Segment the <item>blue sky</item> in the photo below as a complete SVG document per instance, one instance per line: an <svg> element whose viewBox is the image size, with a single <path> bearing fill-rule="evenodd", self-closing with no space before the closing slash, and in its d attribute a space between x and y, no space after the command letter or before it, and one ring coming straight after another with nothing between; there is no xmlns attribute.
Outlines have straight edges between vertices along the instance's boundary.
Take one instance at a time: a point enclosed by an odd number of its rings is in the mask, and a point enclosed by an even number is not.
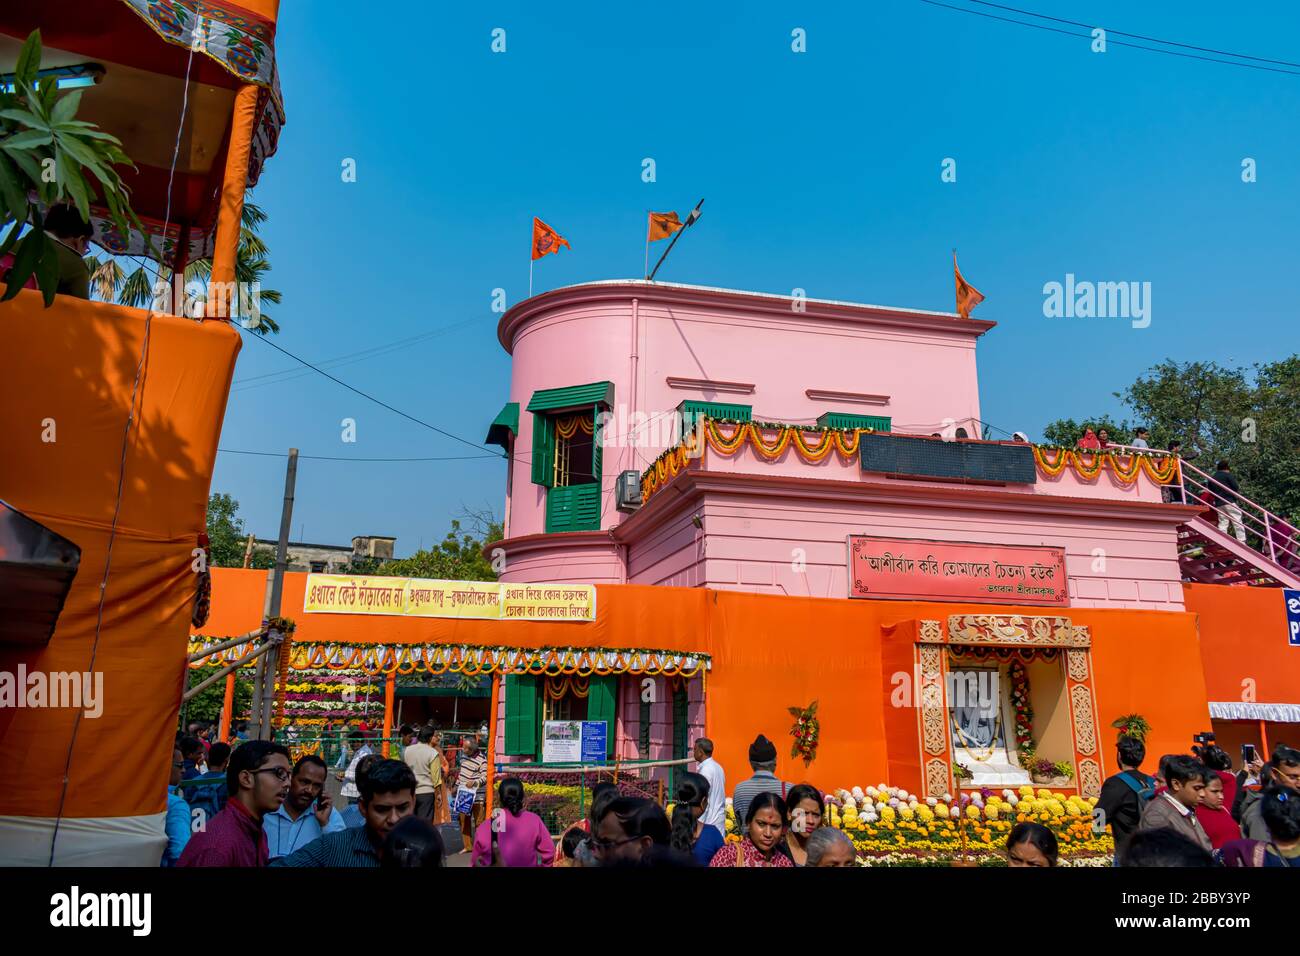
<svg viewBox="0 0 1300 956"><path fill-rule="evenodd" d="M988 298L975 314L1000 323L978 346L985 420L1035 436L1050 419L1121 411L1112 394L1161 359L1266 362L1296 350L1295 244L1300 192L1300 78L1120 48L1093 54L1087 42L904 0L809 10L796 3L605 5L439 5L395 0L379 15L340 0L317 0L284 6L277 47L289 123L253 197L271 216L264 233L275 266L266 284L284 293L277 344L313 362L344 358L399 340L423 337L396 349L331 369L333 374L416 416L477 443L507 395L509 363L496 340L491 290L504 287L511 305L527 295L530 217L542 216L573 244L538 264L535 289L641 274L646 208L687 210L703 195L706 211L659 275L666 280L930 309L952 309L951 247L958 247L963 272ZM222 449L356 457L475 456L474 450L387 412L318 375L253 379L302 368L268 346L246 338L221 438ZM505 463L487 459L413 463L302 461L291 538L344 543L355 534L397 534L399 555L439 540L462 507L502 509ZM1140 34L1275 59L1295 59L1296 5L1023 1L1024 9ZM1070 273L1083 280L1151 282L1151 326L1138 330L1126 319L1044 318L1042 285ZM268 538L278 531L284 460L221 452L211 487L235 495L250 529ZM641 182L642 158L656 159L657 182ZM792 29L806 30L807 53L791 52ZM357 420L356 443L341 442L343 418ZM1258 182L1242 183L1241 161L1256 160ZM957 182L941 182L941 162L956 159ZM357 182L341 182L343 159L356 159ZM496 27L506 30L506 53L489 49Z"/></svg>

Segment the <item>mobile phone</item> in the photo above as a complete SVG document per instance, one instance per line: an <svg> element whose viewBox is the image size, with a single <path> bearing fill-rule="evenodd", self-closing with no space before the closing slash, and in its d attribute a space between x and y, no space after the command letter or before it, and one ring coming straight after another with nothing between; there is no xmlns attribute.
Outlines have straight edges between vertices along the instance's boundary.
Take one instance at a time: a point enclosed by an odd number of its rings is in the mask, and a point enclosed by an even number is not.
<svg viewBox="0 0 1300 956"><path fill-rule="evenodd" d="M1243 764L1248 764L1256 760L1256 749L1253 744L1247 743L1242 745L1242 756Z"/></svg>

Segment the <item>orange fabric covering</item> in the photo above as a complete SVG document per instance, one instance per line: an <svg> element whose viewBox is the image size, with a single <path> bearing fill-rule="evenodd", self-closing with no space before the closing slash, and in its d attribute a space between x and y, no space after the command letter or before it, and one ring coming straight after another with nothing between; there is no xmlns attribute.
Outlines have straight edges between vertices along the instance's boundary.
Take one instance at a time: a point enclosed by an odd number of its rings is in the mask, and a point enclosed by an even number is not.
<svg viewBox="0 0 1300 956"><path fill-rule="evenodd" d="M192 553L205 522L206 503L222 419L239 344L239 333L227 324L155 316L125 459L125 478L94 670L103 673L104 714L96 719L82 718L71 758L64 817L134 816L162 811L185 666L186 639L196 586ZM124 433L146 324L144 311L60 296L44 310L37 292L24 291L0 308L0 409L0 497L81 546L81 564L52 639L45 648L0 646L0 670L90 671L99 597L117 492ZM0 709L1 815L55 816L74 720L73 709ZM56 442L42 441L45 419L54 420Z"/></svg>
<svg viewBox="0 0 1300 956"><path fill-rule="evenodd" d="M293 642L456 643L491 646L590 646L703 652L713 656L706 691L706 727L732 784L748 776L747 747L760 731L778 744L778 773L791 782L809 780L823 787L864 786L884 781L912 789L919 787L919 768L913 778L898 777L916 767L917 722L914 708L902 714L889 706L890 675L898 670L911 671L910 649L898 647L901 639L881 639L887 628L900 622L965 613L1061 613L1091 628L1102 767L1109 773L1115 771L1110 722L1122 714L1141 713L1153 724L1147 747L1153 753L1185 751L1193 733L1210 725L1193 616L1162 611L1027 608L1009 606L807 598L685 588L598 584L597 620L588 624L486 621L302 613L306 574L288 573L281 613L298 623ZM268 572L217 568L214 572L212 616L201 632L212 638L235 637L259 627ZM789 706L805 706L818 699L822 739L817 760L808 768L791 756Z"/></svg>
<svg viewBox="0 0 1300 956"><path fill-rule="evenodd" d="M280 613L295 622L294 644L342 642L467 644L477 646L549 647L590 646L691 651L705 651L706 599L711 592L640 585L597 586L597 621L585 623L494 621L346 614L302 613L307 576L306 572L286 572ZM236 637L261 627L268 570L213 569L213 601L209 621L195 632L214 638Z"/></svg>
<svg viewBox="0 0 1300 956"><path fill-rule="evenodd" d="M210 281L213 285L232 283L236 277L236 262L253 132L258 113L259 91L255 85L245 84L238 91L232 113L229 144L221 189ZM209 315L227 316L236 315L239 303L227 301L223 293L217 293L216 302L209 303Z"/></svg>
<svg viewBox="0 0 1300 956"><path fill-rule="evenodd" d="M1191 584L1183 586L1187 610L1199 616L1201 654L1210 702L1300 703L1300 649L1289 645L1283 588L1241 587L1207 584ZM1242 685L1247 680L1253 681L1254 697L1247 696L1250 685Z"/></svg>

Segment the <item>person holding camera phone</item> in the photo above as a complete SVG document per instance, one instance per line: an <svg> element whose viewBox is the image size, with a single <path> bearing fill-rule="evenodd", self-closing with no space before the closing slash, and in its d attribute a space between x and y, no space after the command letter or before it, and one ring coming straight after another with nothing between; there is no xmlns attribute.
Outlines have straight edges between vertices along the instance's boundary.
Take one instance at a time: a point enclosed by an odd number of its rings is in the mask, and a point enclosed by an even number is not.
<svg viewBox="0 0 1300 956"><path fill-rule="evenodd" d="M325 788L327 767L323 759L314 755L305 755L298 760L293 769L288 795L279 809L264 816L263 825L268 845L268 858L272 860L288 855L314 841L322 835L343 830L347 827L340 812L333 807L330 795Z"/></svg>
<svg viewBox="0 0 1300 956"><path fill-rule="evenodd" d="M1300 751L1288 746L1280 744L1274 748L1271 760L1261 766L1259 770L1259 786L1255 788L1242 787L1238 816L1244 838L1259 841L1268 841L1269 831L1261 816L1260 798L1262 791L1270 786L1278 786L1294 794L1300 793Z"/></svg>

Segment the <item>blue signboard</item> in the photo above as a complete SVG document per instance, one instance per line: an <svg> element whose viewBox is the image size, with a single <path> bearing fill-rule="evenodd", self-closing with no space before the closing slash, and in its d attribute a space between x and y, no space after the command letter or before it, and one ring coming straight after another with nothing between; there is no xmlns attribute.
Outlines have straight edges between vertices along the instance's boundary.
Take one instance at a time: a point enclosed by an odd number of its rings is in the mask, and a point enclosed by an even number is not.
<svg viewBox="0 0 1300 956"><path fill-rule="evenodd" d="M1300 590L1284 589L1283 593L1286 610L1288 633L1288 643L1294 647L1300 647Z"/></svg>
<svg viewBox="0 0 1300 956"><path fill-rule="evenodd" d="M583 763L598 762L604 762L607 758L607 725L605 721L583 721L581 735L581 759Z"/></svg>

